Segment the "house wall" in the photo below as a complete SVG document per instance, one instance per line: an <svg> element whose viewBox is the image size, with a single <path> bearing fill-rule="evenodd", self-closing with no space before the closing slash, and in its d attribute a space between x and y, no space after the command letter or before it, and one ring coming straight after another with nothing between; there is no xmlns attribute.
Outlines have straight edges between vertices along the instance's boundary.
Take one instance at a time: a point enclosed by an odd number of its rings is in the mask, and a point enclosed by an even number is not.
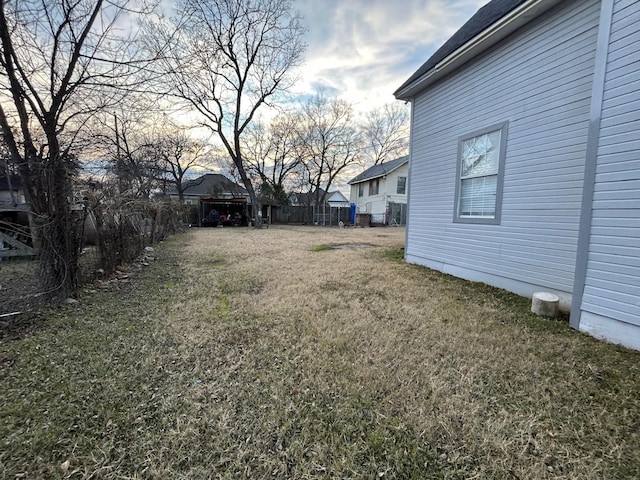
<svg viewBox="0 0 640 480"><path fill-rule="evenodd" d="M590 105L600 4L598 0L563 2L484 53L480 57L418 95L413 101L409 212L406 251L406 260L468 279L481 281L527 295L542 288L560 295L562 308L570 305L576 255ZM454 223L458 139L462 136L506 121L508 126L501 219L498 225Z"/></svg>
<svg viewBox="0 0 640 480"><path fill-rule="evenodd" d="M369 180L364 182L364 193L362 197L358 197L358 184L351 185L350 202L356 204L356 211L359 213L368 213L372 214L372 222L377 223L385 223L387 207L390 202L407 204L407 194L402 195L397 193L397 181L399 176L408 177L408 165L405 164L389 173L388 175L380 178L379 191L379 195L369 195ZM407 182L407 192L409 187Z"/></svg>
<svg viewBox="0 0 640 480"><path fill-rule="evenodd" d="M408 176L409 168L407 163L390 173L387 177L387 204L392 202L395 203L407 203L407 192L409 187L408 180ZM405 190L405 194L397 194L397 185L398 177L407 177L407 182Z"/></svg>
<svg viewBox="0 0 640 480"><path fill-rule="evenodd" d="M616 0L613 5L602 101L589 234L587 264L582 301L580 307L579 328L599 337L640 350L640 112L640 5L636 0Z"/></svg>

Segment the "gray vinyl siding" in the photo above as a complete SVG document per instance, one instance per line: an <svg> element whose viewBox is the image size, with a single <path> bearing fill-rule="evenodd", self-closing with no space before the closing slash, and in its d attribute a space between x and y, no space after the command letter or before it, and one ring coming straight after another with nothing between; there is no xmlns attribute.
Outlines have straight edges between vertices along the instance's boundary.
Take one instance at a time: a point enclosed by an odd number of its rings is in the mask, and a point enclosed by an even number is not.
<svg viewBox="0 0 640 480"><path fill-rule="evenodd" d="M446 270L450 267L498 277L569 294L572 290L582 193L582 188L599 13L599 0L564 2L506 39L474 61L418 95L413 101L412 156L409 212L406 253L409 261ZM458 224L453 222L458 137L501 122L508 122L508 127L501 220L500 225Z"/></svg>
<svg viewBox="0 0 640 480"><path fill-rule="evenodd" d="M612 20L602 110L592 210L591 228L585 285L581 308L582 312L608 318L640 327L640 105L640 17L640 5L633 0L615 1Z"/></svg>

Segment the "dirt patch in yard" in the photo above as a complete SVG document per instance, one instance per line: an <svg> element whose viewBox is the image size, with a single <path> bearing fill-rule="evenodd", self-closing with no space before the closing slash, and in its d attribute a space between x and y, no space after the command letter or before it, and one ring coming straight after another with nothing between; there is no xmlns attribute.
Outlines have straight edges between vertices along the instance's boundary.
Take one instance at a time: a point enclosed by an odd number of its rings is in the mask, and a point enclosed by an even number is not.
<svg viewBox="0 0 640 480"><path fill-rule="evenodd" d="M335 250L352 250L365 249L374 247L374 245L367 243L339 243L341 244L336 244L320 245L313 248L314 251Z"/></svg>

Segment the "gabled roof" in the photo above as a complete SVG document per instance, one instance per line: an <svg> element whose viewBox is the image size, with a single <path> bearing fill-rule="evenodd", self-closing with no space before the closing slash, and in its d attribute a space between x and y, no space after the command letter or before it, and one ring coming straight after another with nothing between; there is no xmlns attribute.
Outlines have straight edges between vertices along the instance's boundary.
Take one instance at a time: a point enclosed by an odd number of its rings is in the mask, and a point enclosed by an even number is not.
<svg viewBox="0 0 640 480"><path fill-rule="evenodd" d="M391 161L375 165L366 170L348 182L348 184L354 184L359 183L377 178L382 177L388 174L407 163L409 160L409 156L405 156Z"/></svg>
<svg viewBox="0 0 640 480"><path fill-rule="evenodd" d="M221 174L206 174L195 179L187 181L183 183L183 191L184 195L207 197L226 196L239 197L248 196L247 190ZM174 187L169 193L175 195L178 193Z"/></svg>
<svg viewBox="0 0 640 480"><path fill-rule="evenodd" d="M326 197L326 202L330 204L344 204L348 205L349 201L340 191L336 190L328 194L327 199ZM332 206L336 206L338 205L334 205Z"/></svg>
<svg viewBox="0 0 640 480"><path fill-rule="evenodd" d="M520 27L561 1L562 0L492 0L480 9L450 38L411 76L393 93L398 99L408 99L427 84L426 79L431 76L439 78L445 74L501 40ZM442 70L441 75L437 75Z"/></svg>

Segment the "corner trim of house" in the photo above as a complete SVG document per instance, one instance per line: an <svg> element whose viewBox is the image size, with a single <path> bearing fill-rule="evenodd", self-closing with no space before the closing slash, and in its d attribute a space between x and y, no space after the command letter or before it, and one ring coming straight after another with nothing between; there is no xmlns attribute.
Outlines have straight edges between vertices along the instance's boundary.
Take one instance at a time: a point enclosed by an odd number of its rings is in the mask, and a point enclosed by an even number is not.
<svg viewBox="0 0 640 480"><path fill-rule="evenodd" d="M410 103L410 124L411 126L409 134L409 154L406 187L406 219L405 238L405 260L409 239L410 206L411 185L413 161L413 147L414 129L413 127L415 119L415 104L412 100Z"/></svg>
<svg viewBox="0 0 640 480"><path fill-rule="evenodd" d="M571 308L570 325L576 329L580 329L581 319L581 306L585 288L592 218L592 208L593 202L601 120L611 28L615 0L602 0L600 15L591 101L589 126L584 173L583 190L577 248L573 298Z"/></svg>

